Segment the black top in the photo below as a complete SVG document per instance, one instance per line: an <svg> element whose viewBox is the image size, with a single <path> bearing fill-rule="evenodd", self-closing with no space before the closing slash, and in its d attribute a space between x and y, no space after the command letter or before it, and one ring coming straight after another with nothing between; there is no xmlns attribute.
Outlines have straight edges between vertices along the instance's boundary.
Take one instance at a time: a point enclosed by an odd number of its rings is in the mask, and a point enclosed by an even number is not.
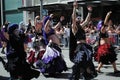
<svg viewBox="0 0 120 80"><path fill-rule="evenodd" d="M18 37L13 34L9 36L9 42L6 44L8 44L7 49L7 58L14 58L12 57L16 58L14 57L19 57L21 60L26 58L26 53L24 49L24 39L25 35L23 34L22 34Z"/></svg>
<svg viewBox="0 0 120 80"><path fill-rule="evenodd" d="M100 38L108 38L109 36L107 32L104 33L100 32Z"/></svg>
<svg viewBox="0 0 120 80"><path fill-rule="evenodd" d="M43 35L42 31L41 33L36 33L36 35L41 36Z"/></svg>
<svg viewBox="0 0 120 80"><path fill-rule="evenodd" d="M82 40L86 40L86 38L85 31L83 30L81 26L79 26L78 29L77 34L76 32L75 37L77 41Z"/></svg>

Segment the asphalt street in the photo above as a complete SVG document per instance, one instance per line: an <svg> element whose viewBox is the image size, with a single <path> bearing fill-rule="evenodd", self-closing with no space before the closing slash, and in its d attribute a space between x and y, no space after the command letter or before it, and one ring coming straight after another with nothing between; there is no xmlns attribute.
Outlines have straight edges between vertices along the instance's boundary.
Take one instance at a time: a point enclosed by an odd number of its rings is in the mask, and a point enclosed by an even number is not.
<svg viewBox="0 0 120 80"><path fill-rule="evenodd" d="M62 52L64 59L65 60L68 67L68 71L64 72L60 73L62 74L58 74L54 77L45 77L44 75L40 74L40 76L36 79L35 78L31 80L67 80L68 80L70 75L72 71L71 66L72 68L73 64L69 59L69 49L67 48L62 48ZM120 80L120 73L116 74L113 73L113 70L112 65L104 65L101 69L102 73L99 73L97 77L91 80ZM10 76L9 75L9 74L3 67L2 63L0 61L0 80L8 80ZM117 67L120 71L120 52L118 51L117 50L118 57L117 55L118 59L116 62L117 66ZM1 56L5 59L3 60L7 60L5 58L5 55L0 53L0 57ZM96 62L94 62L95 67L97 67L98 63ZM80 80L82 80L81 78Z"/></svg>

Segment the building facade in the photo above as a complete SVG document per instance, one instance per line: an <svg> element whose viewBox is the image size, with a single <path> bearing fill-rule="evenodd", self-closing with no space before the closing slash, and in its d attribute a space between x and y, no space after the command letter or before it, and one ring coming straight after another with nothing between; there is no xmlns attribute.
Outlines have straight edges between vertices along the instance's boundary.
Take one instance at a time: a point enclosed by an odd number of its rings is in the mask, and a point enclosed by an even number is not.
<svg viewBox="0 0 120 80"><path fill-rule="evenodd" d="M56 17L58 19L60 15L64 15L66 18L67 22L70 22L72 11L73 4L74 0L6 0L1 0L3 4L3 16L0 16L3 18L4 23L7 19L10 22L19 23L20 21L24 21L26 25L28 21L28 19L31 19L33 25L34 23L34 19L36 15L42 15L40 14L41 8L41 7L43 7L42 13L43 17L45 15L49 15L47 14L53 13ZM120 5L120 1L118 0L77 0L80 7L79 6L80 15L83 19L85 18L87 14L87 10L86 6L88 5L92 5L94 8L93 14L95 14L91 16L94 18L100 19L102 15L104 19L104 17L106 13L106 11L111 10L111 9L115 11L114 17L116 17L115 21L117 20L119 24L120 19L118 19L119 16L120 18L120 7L119 9ZM41 5L41 1L42 1L42 6Z"/></svg>
<svg viewBox="0 0 120 80"><path fill-rule="evenodd" d="M4 15L1 16L3 20L0 21L3 21L2 24L6 21L10 22L11 23L18 23L23 20L23 12L18 10L19 9L17 8L22 6L22 0L1 0L2 4L2 6L1 13Z"/></svg>
<svg viewBox="0 0 120 80"><path fill-rule="evenodd" d="M42 11L42 16L45 16L49 14L49 13L53 13L58 19L59 16L57 15L63 15L64 11L69 10L68 1L68 0L23 0L23 4L24 2L23 6L18 8L20 11L23 11L24 18L24 22L27 23L28 19L31 19L32 23L34 23L34 20L35 16L40 15L41 15L40 12L41 5L41 1L42 1L43 10ZM71 14L71 13L72 12L68 13ZM68 15L67 13L66 15Z"/></svg>

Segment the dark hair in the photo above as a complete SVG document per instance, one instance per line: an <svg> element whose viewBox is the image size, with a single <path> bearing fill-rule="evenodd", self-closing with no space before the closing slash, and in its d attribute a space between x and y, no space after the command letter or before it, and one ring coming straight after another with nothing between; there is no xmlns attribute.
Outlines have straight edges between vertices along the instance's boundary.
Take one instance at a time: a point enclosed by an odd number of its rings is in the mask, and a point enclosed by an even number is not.
<svg viewBox="0 0 120 80"><path fill-rule="evenodd" d="M12 34L14 30L18 28L18 24L9 24L8 27L8 34Z"/></svg>

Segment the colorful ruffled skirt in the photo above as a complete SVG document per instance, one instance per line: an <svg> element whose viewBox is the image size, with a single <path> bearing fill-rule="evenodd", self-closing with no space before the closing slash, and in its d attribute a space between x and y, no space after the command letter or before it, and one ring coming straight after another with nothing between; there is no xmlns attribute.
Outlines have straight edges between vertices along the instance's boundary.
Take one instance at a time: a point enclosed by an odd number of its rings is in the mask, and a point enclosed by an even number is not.
<svg viewBox="0 0 120 80"><path fill-rule="evenodd" d="M67 69L66 63L63 58L60 51L59 52L60 48L58 46L53 44L55 46L50 47L52 46L48 46L47 45L46 50L43 56L42 55L42 59L37 61L36 64L38 68L39 66L40 71L43 73L54 73L58 72L61 73L62 71L66 71Z"/></svg>
<svg viewBox="0 0 120 80"><path fill-rule="evenodd" d="M117 55L114 50L115 49L112 45L108 44L104 44L99 46L97 52L96 50L95 59L96 61L101 62L104 64L107 64L112 63L117 60L116 56L117 58Z"/></svg>

